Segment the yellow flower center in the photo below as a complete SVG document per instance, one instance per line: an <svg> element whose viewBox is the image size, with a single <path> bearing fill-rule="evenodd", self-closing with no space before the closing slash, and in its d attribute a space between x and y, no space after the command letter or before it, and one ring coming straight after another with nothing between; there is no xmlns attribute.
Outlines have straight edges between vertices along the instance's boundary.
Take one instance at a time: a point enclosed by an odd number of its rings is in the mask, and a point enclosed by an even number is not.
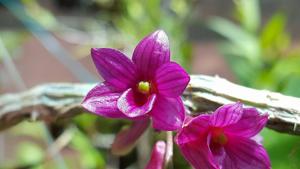
<svg viewBox="0 0 300 169"><path fill-rule="evenodd" d="M138 83L138 91L144 94L149 94L150 92L150 83L146 81L142 81Z"/></svg>

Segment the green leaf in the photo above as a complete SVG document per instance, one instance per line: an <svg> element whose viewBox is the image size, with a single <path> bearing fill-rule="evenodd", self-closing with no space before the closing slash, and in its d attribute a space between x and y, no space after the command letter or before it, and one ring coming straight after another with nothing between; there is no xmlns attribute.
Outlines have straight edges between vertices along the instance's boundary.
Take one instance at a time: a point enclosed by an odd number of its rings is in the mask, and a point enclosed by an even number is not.
<svg viewBox="0 0 300 169"><path fill-rule="evenodd" d="M276 75L277 81L282 81L287 79L292 75L299 75L300 77L300 70L299 66L300 60L300 53L299 56L289 57L288 57L284 59L278 60L271 70L271 74L275 77Z"/></svg>
<svg viewBox="0 0 300 169"><path fill-rule="evenodd" d="M187 14L188 14L189 10L188 2L183 0L172 0L170 6L173 11L177 14L177 16L181 17L181 18Z"/></svg>
<svg viewBox="0 0 300 169"><path fill-rule="evenodd" d="M160 24L161 16L162 18L161 1L159 0L152 0L148 1L144 1L144 4L142 2L142 6L143 4L144 6L144 10L148 12L146 12L147 15L150 19L153 24L153 25L157 25ZM139 2L141 2L140 0Z"/></svg>
<svg viewBox="0 0 300 169"><path fill-rule="evenodd" d="M300 165L300 148L299 150L300 142L300 137L298 136L290 135L277 132L274 131L269 129L264 129L262 133L263 139L264 137L263 143L270 157L271 162L272 166L272 169L298 169Z"/></svg>
<svg viewBox="0 0 300 169"><path fill-rule="evenodd" d="M234 54L235 53L232 53L234 49L233 46L231 51L228 51L230 47L226 45L222 44L220 48L226 59L231 69L237 77L239 81L240 84L251 87L253 84L253 79L256 79L257 77L258 68L257 66L253 64L249 64L249 61L246 59L242 57L239 57L237 56L242 54L238 52Z"/></svg>
<svg viewBox="0 0 300 169"><path fill-rule="evenodd" d="M265 48L269 48L275 46L276 46L277 43L281 43L279 44L282 45L283 39L287 38L287 33L285 32L286 20L286 16L282 13L276 13L276 14L272 16L272 17L266 24L263 29L261 33L260 38L261 47L265 49Z"/></svg>
<svg viewBox="0 0 300 169"><path fill-rule="evenodd" d="M17 155L17 162L18 160L21 164L22 165L36 164L42 161L44 157L44 153L42 149L40 147L33 143L29 142L23 142L18 146Z"/></svg>
<svg viewBox="0 0 300 169"><path fill-rule="evenodd" d="M51 29L55 28L58 24L56 19L53 13L51 12L46 8L45 8L39 4L36 0L22 0L23 5L27 14L40 24L47 29Z"/></svg>
<svg viewBox="0 0 300 169"><path fill-rule="evenodd" d="M0 35L1 39L11 55L9 56L13 57L15 56L14 54L22 45L28 36L28 33L24 31L0 31ZM0 56L0 61L3 56L1 54Z"/></svg>
<svg viewBox="0 0 300 169"><path fill-rule="evenodd" d="M81 168L95 168L104 169L105 167L105 161L103 156L100 151L99 151L94 147L93 146L89 138L83 133L78 130L74 129L75 130L76 130L73 138L71 142L71 146L78 151L81 158L81 162L82 166Z"/></svg>
<svg viewBox="0 0 300 169"><path fill-rule="evenodd" d="M132 1L128 1L126 6L127 8L128 13L129 17L130 17L135 20L138 20L145 15L145 10L144 12L142 4L139 1L133 0Z"/></svg>
<svg viewBox="0 0 300 169"><path fill-rule="evenodd" d="M216 17L209 20L208 25L210 29L211 29L222 36L228 39L232 46L233 46L242 53L241 57L243 57L247 59L251 62L255 64L256 64L261 61L260 60L260 49L258 41L256 37L242 29L242 28L227 20L220 18Z"/></svg>
<svg viewBox="0 0 300 169"><path fill-rule="evenodd" d="M237 17L243 28L244 28L250 32L254 33L257 32L258 29L260 25L260 14L259 1L257 0L235 0L236 9Z"/></svg>
<svg viewBox="0 0 300 169"><path fill-rule="evenodd" d="M288 79L287 83L284 88L282 92L287 95L298 97L300 97L300 86L299 88L300 80L300 75L296 76L292 76Z"/></svg>

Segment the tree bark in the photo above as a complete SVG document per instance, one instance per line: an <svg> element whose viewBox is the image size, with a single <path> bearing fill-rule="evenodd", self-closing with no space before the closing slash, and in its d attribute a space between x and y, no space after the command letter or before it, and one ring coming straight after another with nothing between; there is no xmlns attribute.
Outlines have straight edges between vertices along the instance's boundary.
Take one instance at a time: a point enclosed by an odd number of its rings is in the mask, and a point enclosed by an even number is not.
<svg viewBox="0 0 300 169"><path fill-rule="evenodd" d="M193 115L205 112L209 112L214 110L221 105L239 101L243 103L246 107L250 106L255 107L262 113L269 113L269 120L267 126L269 128L277 131L296 135L300 135L300 99L265 90L258 90L241 86L230 82L226 80L216 76L215 77L202 75L191 75L191 81L183 95L185 99L184 103ZM0 96L0 130L3 130L14 125L15 125L24 120L42 120L54 122L58 120L72 118L85 110L79 105L86 93L96 84L79 84L55 83L53 84L49 84L41 85L20 93L11 94L7 94Z"/></svg>

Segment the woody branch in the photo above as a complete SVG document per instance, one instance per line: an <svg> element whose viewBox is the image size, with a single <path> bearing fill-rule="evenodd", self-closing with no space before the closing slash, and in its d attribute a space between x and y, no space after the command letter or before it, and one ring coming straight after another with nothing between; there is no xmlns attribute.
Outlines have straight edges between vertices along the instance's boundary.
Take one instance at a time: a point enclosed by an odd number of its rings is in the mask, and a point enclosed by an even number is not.
<svg viewBox="0 0 300 169"><path fill-rule="evenodd" d="M300 135L300 99L265 90L258 90L241 86L230 82L223 78L201 75L192 75L190 83L184 93L185 103L191 114L196 115L202 112L208 112L214 110L221 105L230 103L240 101L246 106L257 107L261 113L269 113L269 120L267 126L269 128L277 131L296 135ZM85 110L79 105L86 93L96 84L81 84L59 83L41 85L20 93L0 95L0 131L15 125L24 120L42 120L55 122L59 120L68 119L79 114Z"/></svg>

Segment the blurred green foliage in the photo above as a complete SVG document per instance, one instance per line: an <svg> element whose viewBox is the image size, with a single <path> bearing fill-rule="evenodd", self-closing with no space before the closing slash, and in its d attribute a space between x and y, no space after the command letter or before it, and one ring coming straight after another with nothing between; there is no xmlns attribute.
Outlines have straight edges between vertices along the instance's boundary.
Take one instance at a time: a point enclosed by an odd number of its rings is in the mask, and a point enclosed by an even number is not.
<svg viewBox="0 0 300 169"><path fill-rule="evenodd" d="M259 0L235 0L235 9L234 16L236 20L235 23L226 19L217 17L213 18L208 22L208 26L214 31L225 38L220 44L220 49L229 63L232 70L241 84L251 87L276 91L293 96L300 97L300 90L299 86L300 82L300 52L299 48L292 48L291 43L290 35L286 30L287 16L282 12L276 12L263 26L261 23ZM271 158L272 166L273 169L297 169L300 165L300 148L299 150L300 137L282 134L266 129L261 133L264 137L264 143Z"/></svg>
<svg viewBox="0 0 300 169"><path fill-rule="evenodd" d="M191 15L192 8L195 3L194 1L176 0L167 1L155 0L148 1L142 0L133 0L129 1L122 1L123 10L124 10L122 14L112 19L118 29L125 35L130 36L135 44L142 38L146 35L158 29L162 29L167 32L170 42L171 51L172 51L171 55L172 59L182 64L186 69L190 69L189 65L191 57L191 44L187 40L187 23L188 19Z"/></svg>
<svg viewBox="0 0 300 169"><path fill-rule="evenodd" d="M71 141L71 147L78 151L80 156L81 167L79 168L100 169L104 169L105 167L105 163L104 158L101 151L97 150L93 145L90 139L82 132L76 129L73 130L76 130L74 135Z"/></svg>
<svg viewBox="0 0 300 169"><path fill-rule="evenodd" d="M31 17L35 19L38 23L42 25L44 28L49 29L53 28L58 24L56 19L54 15L51 12L40 5L39 4L37 0L21 0L22 4L23 4L27 14Z"/></svg>
<svg viewBox="0 0 300 169"><path fill-rule="evenodd" d="M38 146L35 144L31 142L22 142L22 143L18 145L17 159L15 160L19 162L19 165L23 166L35 164L39 163L43 160L44 154L43 150ZM34 166L33 169L40 169L43 167L39 166Z"/></svg>
<svg viewBox="0 0 300 169"><path fill-rule="evenodd" d="M272 168L275 169L298 169L300 165L300 140L299 136L293 136L286 134L282 134L269 129L265 129L262 133L264 139L263 143L266 148L271 159Z"/></svg>
<svg viewBox="0 0 300 169"><path fill-rule="evenodd" d="M14 54L19 51L18 50L21 45L25 40L28 36L29 35L25 33L27 32L22 31L18 32L8 30L6 31L0 31L0 37L3 42L5 45L5 46L10 53ZM3 56L1 54L0 56L0 61Z"/></svg>
<svg viewBox="0 0 300 169"><path fill-rule="evenodd" d="M285 93L288 86L290 86L291 80L300 76L300 70L299 66L300 56L300 50L291 47L291 43L290 36L286 30L286 17L283 12L278 12L271 17L262 27L260 23L260 17L259 0L237 0L235 1L236 6L234 14L237 23L218 17L213 18L208 22L208 26L214 31L226 39L220 44L220 48L238 79L241 84L252 87L264 89L268 89ZM289 94L293 96L300 96L294 93L289 90Z"/></svg>

